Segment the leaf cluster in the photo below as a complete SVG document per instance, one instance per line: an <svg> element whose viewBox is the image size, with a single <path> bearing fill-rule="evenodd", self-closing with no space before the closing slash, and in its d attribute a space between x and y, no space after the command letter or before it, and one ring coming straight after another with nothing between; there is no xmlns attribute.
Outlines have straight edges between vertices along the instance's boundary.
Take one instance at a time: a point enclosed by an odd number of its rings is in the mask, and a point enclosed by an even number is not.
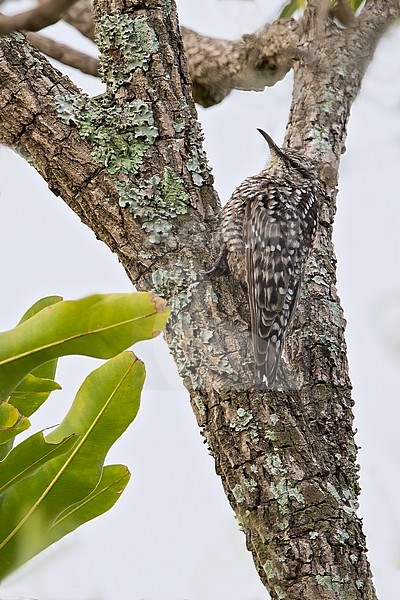
<svg viewBox="0 0 400 600"><path fill-rule="evenodd" d="M134 419L139 408L140 397L145 377L144 365L133 353L123 351L137 341L154 338L164 327L168 314L160 298L144 293L95 295L75 301L64 301L56 296L44 298L31 307L14 329L0 334L0 468L0 579L80 525L111 509L128 483L131 474L125 465L103 465L110 447ZM110 359L89 375L83 383L63 421L50 434L36 433L12 449L15 437L30 426L29 418L47 399L52 391L61 388L55 379L58 358L67 354L77 354Z"/></svg>
<svg viewBox="0 0 400 600"><path fill-rule="evenodd" d="M284 4L281 9L278 18L283 19L291 18L297 11L303 11L307 4L307 0L290 0ZM340 0L346 5L346 8L350 9L354 13L356 12L363 2L365 0ZM333 8L338 4L338 0L331 0L332 8Z"/></svg>

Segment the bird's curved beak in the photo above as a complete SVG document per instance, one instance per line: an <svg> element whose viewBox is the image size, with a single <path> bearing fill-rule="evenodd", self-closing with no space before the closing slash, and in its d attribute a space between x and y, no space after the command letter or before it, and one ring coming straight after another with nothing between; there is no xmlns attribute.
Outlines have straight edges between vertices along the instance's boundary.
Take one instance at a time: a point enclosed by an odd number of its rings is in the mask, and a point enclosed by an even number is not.
<svg viewBox="0 0 400 600"><path fill-rule="evenodd" d="M269 135L269 134L264 131L261 129L257 128L257 129L267 142L271 151L273 151L279 155L279 156L284 157L285 155L283 151L277 145Z"/></svg>

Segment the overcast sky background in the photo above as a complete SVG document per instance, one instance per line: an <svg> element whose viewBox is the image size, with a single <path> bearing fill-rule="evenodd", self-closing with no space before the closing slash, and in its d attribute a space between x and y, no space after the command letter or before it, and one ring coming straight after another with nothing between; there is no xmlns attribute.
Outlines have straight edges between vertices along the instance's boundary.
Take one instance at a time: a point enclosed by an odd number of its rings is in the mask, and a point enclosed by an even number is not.
<svg viewBox="0 0 400 600"><path fill-rule="evenodd" d="M147 365L148 377L138 418L108 455L107 463L123 462L133 471L130 484L112 511L77 530L8 578L0 588L0 599L33 598L40 600L259 600L266 598L245 545L201 437L166 345L160 339L134 348ZM400 27L388 33L379 47L352 112L346 152L341 164L337 219L334 232L338 262L338 286L348 323L347 332L351 376L353 382L362 489L361 508L379 599L396 600L400 597L400 368L400 246L399 242L400 220L398 174L400 158ZM7 148L0 148L0 250L3 257L1 270L0 329L12 328L24 311L40 297L57 293L70 300L95 292L131 291L131 286L119 262L61 200L53 195L35 171ZM291 77L263 93L234 92L219 106L198 112L206 137L205 145L222 203L244 178L259 171L267 160L266 147L255 128L266 129L278 143L282 143L290 102ZM256 29L276 16L282 1L179 0L180 22L205 34L233 38ZM33 418L31 432L60 422L84 377L98 362L81 357L61 359L57 379L63 386ZM89 45L65 24L53 27L50 35L86 50ZM63 71L92 96L102 91L100 82L63 67Z"/></svg>

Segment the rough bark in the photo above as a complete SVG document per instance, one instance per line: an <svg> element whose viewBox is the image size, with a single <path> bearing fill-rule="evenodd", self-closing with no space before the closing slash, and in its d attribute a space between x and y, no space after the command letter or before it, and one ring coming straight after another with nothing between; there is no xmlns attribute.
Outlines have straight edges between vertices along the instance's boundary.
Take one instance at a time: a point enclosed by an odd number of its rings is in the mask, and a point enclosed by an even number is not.
<svg viewBox="0 0 400 600"><path fill-rule="evenodd" d="M266 25L254 34L244 36L238 40L224 40L201 35L186 27L180 28L192 83L192 93L195 101L205 107L220 103L233 89L262 91L266 86L272 86L284 77L292 66L296 52L298 39L297 22L292 19L285 21L278 21ZM47 55L84 72L97 76L97 66L93 58L73 51L66 46L43 36L29 35L28 37L37 48ZM61 8L56 4L53 12L49 10L44 16L40 11L41 6L48 6L48 0L39 0L39 8L12 17L0 17L0 34L18 28L36 32L45 17L49 24L61 15ZM63 19L81 32L86 37L94 41L94 33L91 0L77 0L63 15ZM62 0L61 4L70 3L74 0Z"/></svg>
<svg viewBox="0 0 400 600"><path fill-rule="evenodd" d="M130 26L133 18L141 27L123 39L125 50L115 42L107 46L101 39L122 21L108 20L109 2L97 0L96 11L104 75L110 86L102 108L82 98L72 83L55 71L18 33L0 41L0 141L18 149L30 159L55 193L60 195L82 219L117 254L132 281L142 287L152 288L167 298L174 311L166 335L191 399L193 409L210 447L229 500L241 524L260 577L274 599L375 599L360 520L356 514L358 490L356 456L352 430L351 395L344 341L344 321L335 287L335 263L331 238L338 164L344 141L350 108L379 38L400 9L398 0L368 2L354 26L344 31L321 19L315 2L309 2L309 9L299 24L293 101L285 143L319 159L328 197L320 209L320 221L315 251L309 261L303 294L287 345L295 385L290 389L264 390L254 385L244 294L228 276L210 281L199 271L212 260L209 254L219 205L205 164L174 5L169 12L162 0L112 2L112 12L123 13L122 24ZM139 134L130 116L138 110L137 99L142 99L147 113L145 152L135 164L135 172L126 162L125 134ZM105 128L112 127L106 116L118 111L119 132L106 138L111 152L103 154ZM136 39L144 41L140 55L133 48ZM164 205L171 191L167 213ZM153 214L155 204L161 222Z"/></svg>

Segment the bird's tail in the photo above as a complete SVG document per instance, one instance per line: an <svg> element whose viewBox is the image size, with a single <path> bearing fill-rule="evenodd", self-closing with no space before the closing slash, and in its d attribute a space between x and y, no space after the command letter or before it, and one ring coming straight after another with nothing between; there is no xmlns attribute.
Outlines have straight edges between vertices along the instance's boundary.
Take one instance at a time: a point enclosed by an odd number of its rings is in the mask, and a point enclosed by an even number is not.
<svg viewBox="0 0 400 600"><path fill-rule="evenodd" d="M261 336L259 332L253 332L253 346L257 377L262 381L267 383L268 388L271 388L275 385L283 349L283 340L280 334L282 328L278 329L278 322L274 328L275 320L269 329L268 334Z"/></svg>

